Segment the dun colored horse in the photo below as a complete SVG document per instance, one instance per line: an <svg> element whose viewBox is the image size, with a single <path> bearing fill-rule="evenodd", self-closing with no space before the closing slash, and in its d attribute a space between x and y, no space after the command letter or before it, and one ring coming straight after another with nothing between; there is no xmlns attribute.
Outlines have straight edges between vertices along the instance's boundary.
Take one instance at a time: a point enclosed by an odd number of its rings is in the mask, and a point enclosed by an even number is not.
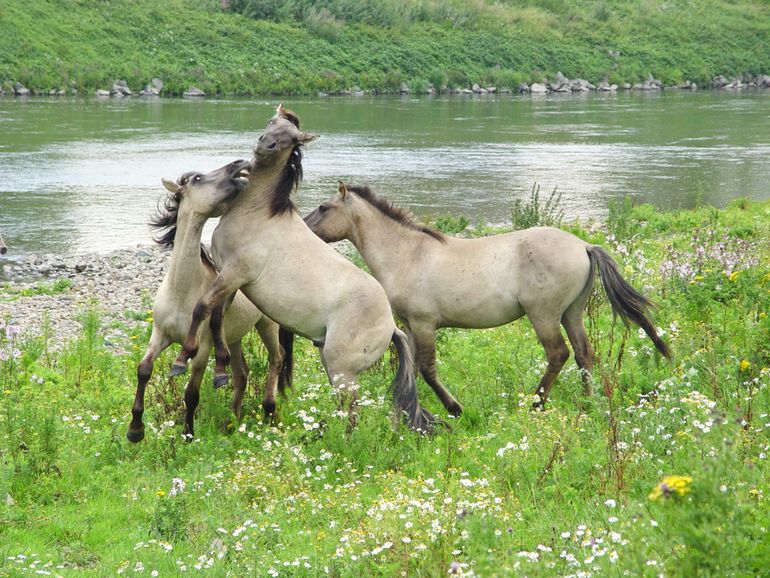
<svg viewBox="0 0 770 578"><path fill-rule="evenodd" d="M200 325L218 304L239 288L260 310L289 330L310 339L318 346L328 378L341 394L340 405L347 397L350 429L356 424L357 376L382 356L392 340L398 355L397 375L391 385L396 409L405 413L412 428L429 432L435 418L418 404L412 356L406 335L396 327L387 296L377 281L334 251L310 231L296 211L290 197L302 176L302 147L316 137L299 129L299 118L280 106L259 139L251 165L248 186L228 204L213 235L212 248L222 268L216 281L194 308L192 325L171 374L184 372L187 361L199 350L196 336ZM226 192L209 189L209 195L216 198L228 197Z"/></svg>
<svg viewBox="0 0 770 578"><path fill-rule="evenodd" d="M404 321L416 347L416 357L421 373L451 414L460 414L463 408L440 381L436 369L436 329L442 327L487 328L509 323L523 316L528 316L545 351L549 365L536 390L540 400L535 405L544 406L554 381L568 358L569 352L561 333L560 324L564 327L581 370L586 396L591 394L590 374L593 364L593 353L585 331L582 313L593 286L595 269L597 269L614 312L626 322L631 321L641 326L662 354L669 358L669 349L658 336L648 314L652 304L622 278L614 261L601 247L588 244L571 234L557 229L542 227L474 239L451 238L416 222L408 212L377 196L367 187L347 187L341 182L338 193L304 218L310 229L327 242L349 239L356 247L374 276L384 287L396 315Z"/></svg>
<svg viewBox="0 0 770 578"><path fill-rule="evenodd" d="M173 248L168 270L155 297L153 312L153 330L147 350L138 367L138 384L132 412L133 416L127 435L130 441L137 442L144 438L144 393L158 355L172 343L182 343L186 335L194 306L217 275L216 266L201 243L202 228L209 217L221 214L224 200L211 195L214 190L228 197L236 195L246 185L242 173L250 164L246 161L237 161L207 174L191 172L184 175L176 182L162 180L169 193L165 205L150 225L165 232L157 241L162 245ZM279 343L277 324L265 316L241 294L237 292L224 318L224 329L232 356L231 365L234 376L234 389L231 408L238 420L241 416L241 406L247 379L247 368L241 347L241 340L254 325L268 351L268 373L263 406L266 412L274 412L276 389L290 379L290 359L286 357ZM192 360L192 372L185 391L186 415L184 433L191 438L194 434L194 414L199 401L199 389L212 345L212 334L207 330L201 337L201 347ZM220 375L225 371L223 366L218 369Z"/></svg>

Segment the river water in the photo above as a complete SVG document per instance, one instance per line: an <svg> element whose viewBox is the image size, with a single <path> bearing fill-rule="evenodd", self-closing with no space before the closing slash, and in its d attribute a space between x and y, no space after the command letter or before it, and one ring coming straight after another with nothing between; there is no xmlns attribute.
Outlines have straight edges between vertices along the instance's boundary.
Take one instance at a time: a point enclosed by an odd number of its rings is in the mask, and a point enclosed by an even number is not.
<svg viewBox="0 0 770 578"><path fill-rule="evenodd" d="M721 206L735 198L770 199L770 91L722 92L528 96L287 99L286 106L301 114L304 129L322 136L306 150L304 180L296 199L303 214L334 192L338 179L367 185L424 218L450 214L494 222L506 221L514 198L527 199L535 182L545 197L556 187L562 194L561 206L569 218L600 218L606 214L608 198L628 195L666 209L706 203ZM0 98L0 232L11 249L5 258L20 259L35 253L64 255L109 251L152 241L147 224L164 192L160 178L174 178L189 170L208 171L238 158L246 158L275 106L276 100L95 99L11 98Z"/></svg>

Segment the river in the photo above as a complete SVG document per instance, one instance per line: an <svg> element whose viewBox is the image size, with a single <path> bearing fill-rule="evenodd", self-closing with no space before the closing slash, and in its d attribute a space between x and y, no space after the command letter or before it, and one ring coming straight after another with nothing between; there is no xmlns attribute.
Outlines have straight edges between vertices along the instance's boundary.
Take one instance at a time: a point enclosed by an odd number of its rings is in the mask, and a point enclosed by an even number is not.
<svg viewBox="0 0 770 578"><path fill-rule="evenodd" d="M608 198L629 195L667 210L704 203L721 206L735 198L770 199L770 91L682 93L676 92L530 96L309 98L287 99L285 105L300 114L304 129L322 136L306 150L303 182L296 199L303 215L336 190L337 179L368 185L424 218L450 214L504 223L515 198L527 199L535 182L545 197L556 187L562 194L561 206L568 218L591 219L606 215ZM26 98L0 97L0 232L11 249L4 259L19 260L33 254L67 255L109 251L152 241L147 223L164 192L160 178L174 178L189 170L207 171L238 158L247 158L278 99L166 99Z"/></svg>

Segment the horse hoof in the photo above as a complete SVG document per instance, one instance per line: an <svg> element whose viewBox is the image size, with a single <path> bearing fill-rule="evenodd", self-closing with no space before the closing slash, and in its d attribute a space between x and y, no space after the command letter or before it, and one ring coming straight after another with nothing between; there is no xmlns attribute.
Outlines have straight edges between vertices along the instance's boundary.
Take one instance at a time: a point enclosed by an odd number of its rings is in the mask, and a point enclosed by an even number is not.
<svg viewBox="0 0 770 578"><path fill-rule="evenodd" d="M454 403L450 403L446 408L449 414L455 417L459 417L463 413L463 409L462 405L458 402L454 400Z"/></svg>
<svg viewBox="0 0 770 578"><path fill-rule="evenodd" d="M229 375L225 373L223 374L216 374L213 379L213 385L214 389L218 389L226 385L229 381Z"/></svg>
<svg viewBox="0 0 770 578"><path fill-rule="evenodd" d="M530 408L534 411L538 410L543 411L545 410L545 406L544 402L540 401L536 402L534 402Z"/></svg>
<svg viewBox="0 0 770 578"><path fill-rule="evenodd" d="M187 372L187 365L178 362L174 362L171 369L170 373L170 377L174 377L182 375Z"/></svg>
<svg viewBox="0 0 770 578"><path fill-rule="evenodd" d="M132 443L137 443L141 441L144 437L145 433L142 425L141 429L129 429L126 435L127 439Z"/></svg>
<svg viewBox="0 0 770 578"><path fill-rule="evenodd" d="M263 401L262 405L264 416L267 418L271 418L275 416L276 410L276 401Z"/></svg>

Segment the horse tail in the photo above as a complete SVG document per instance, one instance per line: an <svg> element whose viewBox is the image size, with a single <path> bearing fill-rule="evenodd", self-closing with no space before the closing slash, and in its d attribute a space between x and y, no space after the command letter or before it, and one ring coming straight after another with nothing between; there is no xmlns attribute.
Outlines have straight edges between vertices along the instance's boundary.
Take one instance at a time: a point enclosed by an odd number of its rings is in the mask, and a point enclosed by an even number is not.
<svg viewBox="0 0 770 578"><path fill-rule="evenodd" d="M610 255L601 247L593 245L586 248L592 266L597 268L606 294L613 310L613 315L619 316L627 326L630 321L640 326L652 341L660 353L667 359L671 359L671 352L666 343L661 340L656 331L650 316L650 310L654 308L655 304L637 291L622 277L617 265Z"/></svg>
<svg viewBox="0 0 770 578"><path fill-rule="evenodd" d="M284 352L284 356L279 376L278 385L278 391L284 396L287 389L291 389L293 385L293 361L294 339L294 333L287 329L281 326L279 329L279 343Z"/></svg>
<svg viewBox="0 0 770 578"><path fill-rule="evenodd" d="M432 433L437 419L432 413L420 406L417 397L416 379L414 373L414 364L413 355L406 334L396 327L392 337L392 341L395 347L398 359L398 365L396 375L391 385L395 405L398 411L403 411L412 429L422 433Z"/></svg>

